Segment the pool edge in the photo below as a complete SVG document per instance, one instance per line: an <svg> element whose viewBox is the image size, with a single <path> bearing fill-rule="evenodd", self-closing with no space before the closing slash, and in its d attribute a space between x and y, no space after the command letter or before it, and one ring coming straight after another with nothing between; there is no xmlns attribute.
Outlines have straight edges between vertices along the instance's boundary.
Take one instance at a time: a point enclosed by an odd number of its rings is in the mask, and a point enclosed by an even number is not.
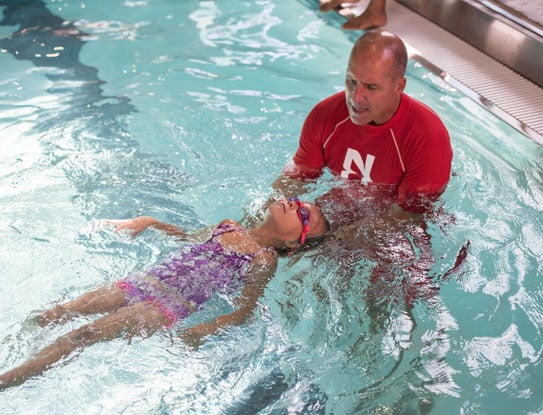
<svg viewBox="0 0 543 415"><path fill-rule="evenodd" d="M382 27L401 36L408 46L410 57L481 105L502 120L539 145L543 145L543 118L540 113L543 106L543 89L538 85L483 51L475 47L440 25L439 20L435 22L407 7L404 3L421 4L416 0L398 0L387 2L388 23ZM458 10L465 10L466 0L451 0L444 2L436 2L442 4L440 12L432 11L443 19L447 18L445 11L450 10L452 4L457 4ZM500 31L503 27L510 31L511 25L504 26L502 21L492 27L491 23L498 20L493 16L478 21L489 30ZM359 14L365 9L368 1L363 0L347 13L347 9L337 11L342 15ZM484 13L484 9L478 8L479 12ZM528 34L524 32L518 39ZM529 53L521 48L521 53ZM537 73L543 73L543 68Z"/></svg>

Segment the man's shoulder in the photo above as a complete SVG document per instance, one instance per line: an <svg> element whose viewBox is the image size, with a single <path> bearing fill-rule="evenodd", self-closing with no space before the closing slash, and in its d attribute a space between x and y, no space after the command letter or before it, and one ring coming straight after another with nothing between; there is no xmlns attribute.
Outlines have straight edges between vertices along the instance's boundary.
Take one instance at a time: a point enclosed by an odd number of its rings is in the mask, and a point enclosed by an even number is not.
<svg viewBox="0 0 543 415"><path fill-rule="evenodd" d="M448 131L443 121L436 111L421 101L404 93L402 100L403 111L401 111L401 115L397 118L399 122L397 126L402 129L407 129L412 134L416 134L424 137L443 136L444 138L448 138Z"/></svg>
<svg viewBox="0 0 543 415"><path fill-rule="evenodd" d="M345 94L343 90L326 98L316 104L308 116L308 121L313 124L325 129L332 128L339 122L345 119L349 115L345 100Z"/></svg>

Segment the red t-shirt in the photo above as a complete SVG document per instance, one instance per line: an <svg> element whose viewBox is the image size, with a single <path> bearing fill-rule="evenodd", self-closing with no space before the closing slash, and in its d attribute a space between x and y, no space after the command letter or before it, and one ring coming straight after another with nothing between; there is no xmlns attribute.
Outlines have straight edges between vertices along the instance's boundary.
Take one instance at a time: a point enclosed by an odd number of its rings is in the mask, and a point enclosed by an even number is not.
<svg viewBox="0 0 543 415"><path fill-rule="evenodd" d="M371 183L396 186L397 202L404 210L421 211L425 201L433 201L444 191L450 177L452 158L452 151L449 135L445 126L436 113L424 104L402 93L400 106L392 118L383 125L354 125L349 116L344 92L340 92L324 100L315 106L308 116L303 126L299 146L293 160L295 164L294 168L285 170L290 176L302 178L315 178L320 176L324 167L329 168L334 175L347 179L359 180L363 184Z"/></svg>

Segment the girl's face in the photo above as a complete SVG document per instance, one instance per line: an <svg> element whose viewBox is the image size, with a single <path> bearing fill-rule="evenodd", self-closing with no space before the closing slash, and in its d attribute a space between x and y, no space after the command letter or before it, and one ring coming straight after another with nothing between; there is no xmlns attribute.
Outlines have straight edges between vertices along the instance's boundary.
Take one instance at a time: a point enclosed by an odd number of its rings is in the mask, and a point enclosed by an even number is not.
<svg viewBox="0 0 543 415"><path fill-rule="evenodd" d="M276 237L281 240L286 241L299 241L305 226L302 220L307 218L307 216L298 212L300 208L299 203L309 215L308 230L306 227L307 236L319 235L325 232L326 228L325 221L319 208L312 204L307 202L301 202L289 199L290 200L281 199L270 206L268 216L266 220L273 228Z"/></svg>

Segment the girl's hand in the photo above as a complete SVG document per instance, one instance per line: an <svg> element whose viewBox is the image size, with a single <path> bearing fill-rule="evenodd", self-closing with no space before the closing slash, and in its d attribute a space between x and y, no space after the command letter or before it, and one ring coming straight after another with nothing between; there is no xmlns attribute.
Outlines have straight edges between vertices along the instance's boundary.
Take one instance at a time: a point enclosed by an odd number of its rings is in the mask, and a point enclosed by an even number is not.
<svg viewBox="0 0 543 415"><path fill-rule="evenodd" d="M136 218L121 220L104 220L104 224L114 226L114 232L122 232L129 233L130 237L135 237L149 227L155 225L158 221L152 217L146 216L136 217Z"/></svg>
<svg viewBox="0 0 543 415"><path fill-rule="evenodd" d="M207 323L203 323L187 329L179 336L187 345L196 349L203 343L203 338L208 335L212 334L216 331L212 324Z"/></svg>

